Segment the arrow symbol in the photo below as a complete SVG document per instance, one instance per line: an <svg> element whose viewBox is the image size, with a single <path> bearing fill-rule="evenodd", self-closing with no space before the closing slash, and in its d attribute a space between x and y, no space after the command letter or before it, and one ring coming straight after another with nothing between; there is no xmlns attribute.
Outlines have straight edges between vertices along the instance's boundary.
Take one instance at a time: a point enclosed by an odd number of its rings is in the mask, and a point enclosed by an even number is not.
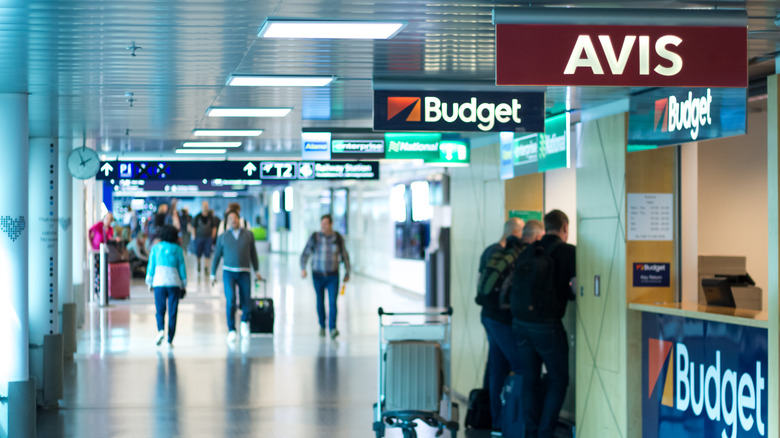
<svg viewBox="0 0 780 438"><path fill-rule="evenodd" d="M244 166L243 170L247 172L248 176L250 176L251 177L253 172L257 171L257 168L253 163L249 162Z"/></svg>
<svg viewBox="0 0 780 438"><path fill-rule="evenodd" d="M106 162L101 168L100 170L104 172L106 177L114 170L113 166L110 165L110 163Z"/></svg>

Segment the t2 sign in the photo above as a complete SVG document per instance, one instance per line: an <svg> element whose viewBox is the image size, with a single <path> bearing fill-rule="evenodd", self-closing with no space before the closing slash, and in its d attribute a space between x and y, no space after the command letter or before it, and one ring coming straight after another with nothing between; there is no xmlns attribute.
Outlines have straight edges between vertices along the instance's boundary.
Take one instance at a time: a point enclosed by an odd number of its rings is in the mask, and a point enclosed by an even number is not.
<svg viewBox="0 0 780 438"><path fill-rule="evenodd" d="M528 86L619 86L654 87L661 86L684 87L747 87L747 27L589 25L525 24L496 24L496 84Z"/></svg>
<svg viewBox="0 0 780 438"><path fill-rule="evenodd" d="M263 162L261 165L261 179L271 179L292 180L297 179L296 170L297 166L297 162Z"/></svg>

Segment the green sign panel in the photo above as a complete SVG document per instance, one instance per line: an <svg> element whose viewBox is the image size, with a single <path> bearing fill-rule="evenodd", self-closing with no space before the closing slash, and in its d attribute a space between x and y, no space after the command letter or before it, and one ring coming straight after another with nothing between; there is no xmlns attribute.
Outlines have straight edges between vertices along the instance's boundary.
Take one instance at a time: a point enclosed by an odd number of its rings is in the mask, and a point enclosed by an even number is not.
<svg viewBox="0 0 780 438"><path fill-rule="evenodd" d="M539 138L538 134L530 134L515 139L513 147L513 161L515 166L520 166L538 162L538 158Z"/></svg>
<svg viewBox="0 0 780 438"><path fill-rule="evenodd" d="M569 167L569 139L568 135L569 117L568 113L565 113L545 119L545 130L544 134L540 134L538 161L538 170L542 172L553 169Z"/></svg>
<svg viewBox="0 0 780 438"><path fill-rule="evenodd" d="M439 145L441 138L441 133L385 133L386 152L385 155L387 159L414 159L435 160L439 159L440 154Z"/></svg>
<svg viewBox="0 0 780 438"><path fill-rule="evenodd" d="M541 211L527 211L511 210L509 213L509 218L518 218L522 219L526 223L530 220L536 220L543 221L543 215Z"/></svg>
<svg viewBox="0 0 780 438"><path fill-rule="evenodd" d="M459 140L442 140L439 144L439 156L435 159L426 159L425 162L428 163L460 165L464 165L470 163L470 149L469 141L461 139Z"/></svg>

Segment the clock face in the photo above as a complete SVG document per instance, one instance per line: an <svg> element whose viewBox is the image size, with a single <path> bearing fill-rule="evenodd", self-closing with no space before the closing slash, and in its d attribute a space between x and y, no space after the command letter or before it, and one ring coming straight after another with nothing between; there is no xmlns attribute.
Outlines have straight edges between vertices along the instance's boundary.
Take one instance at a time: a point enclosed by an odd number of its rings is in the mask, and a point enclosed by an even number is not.
<svg viewBox="0 0 780 438"><path fill-rule="evenodd" d="M76 179L88 179L94 177L99 170L100 164L99 158L96 152L92 149L83 147L74 149L68 156L67 164L70 172Z"/></svg>

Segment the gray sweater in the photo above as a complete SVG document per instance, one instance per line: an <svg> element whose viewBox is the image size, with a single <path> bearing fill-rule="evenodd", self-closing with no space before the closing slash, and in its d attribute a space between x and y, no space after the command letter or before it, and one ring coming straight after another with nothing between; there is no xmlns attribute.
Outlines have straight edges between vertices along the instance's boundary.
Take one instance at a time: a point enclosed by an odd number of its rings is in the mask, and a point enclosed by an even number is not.
<svg viewBox="0 0 780 438"><path fill-rule="evenodd" d="M248 229L240 228L238 239L235 238L231 229L218 236L216 248L211 270L211 276L215 275L221 258L224 256L224 270L235 272L251 272L251 267L257 272L259 268L258 256L256 251L254 237Z"/></svg>

